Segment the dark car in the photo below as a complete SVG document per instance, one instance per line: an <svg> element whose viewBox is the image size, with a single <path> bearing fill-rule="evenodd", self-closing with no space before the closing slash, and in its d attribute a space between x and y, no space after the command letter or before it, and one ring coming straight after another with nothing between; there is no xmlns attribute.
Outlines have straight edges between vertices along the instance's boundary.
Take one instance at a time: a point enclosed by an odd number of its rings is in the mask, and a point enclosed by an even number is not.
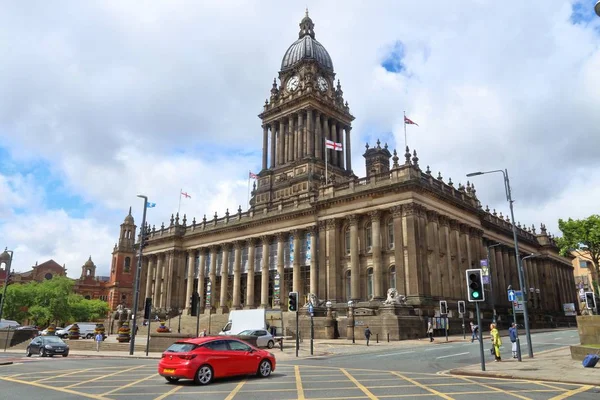
<svg viewBox="0 0 600 400"><path fill-rule="evenodd" d="M26 352L26 356L29 357L33 354L37 354L41 357L57 355L62 355L63 357L67 357L69 352L69 347L63 340L56 336L38 336L31 341L27 347Z"/></svg>

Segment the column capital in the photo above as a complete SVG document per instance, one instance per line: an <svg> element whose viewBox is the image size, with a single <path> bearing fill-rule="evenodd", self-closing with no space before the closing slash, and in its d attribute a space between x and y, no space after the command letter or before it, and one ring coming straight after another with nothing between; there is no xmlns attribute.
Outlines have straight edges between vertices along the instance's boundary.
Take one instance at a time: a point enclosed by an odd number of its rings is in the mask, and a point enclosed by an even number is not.
<svg viewBox="0 0 600 400"><path fill-rule="evenodd" d="M260 240L263 245L265 244L269 245L272 239L273 238L269 235L261 235L260 238Z"/></svg>
<svg viewBox="0 0 600 400"><path fill-rule="evenodd" d="M307 226L306 231L312 234L316 233L318 230L318 229L317 225L312 225L308 227Z"/></svg>
<svg viewBox="0 0 600 400"><path fill-rule="evenodd" d="M482 238L484 233L484 231L478 228L472 227L470 227L470 235L473 236L480 238Z"/></svg>
<svg viewBox="0 0 600 400"><path fill-rule="evenodd" d="M449 222L450 228L453 230L459 230L459 221L454 219L450 219Z"/></svg>
<svg viewBox="0 0 600 400"><path fill-rule="evenodd" d="M288 233L286 232L279 232L275 234L276 237L278 242L285 242L288 236Z"/></svg>
<svg viewBox="0 0 600 400"><path fill-rule="evenodd" d="M299 238L303 231L303 229L299 229L295 228L297 229L293 229L289 232L293 235L294 238Z"/></svg>
<svg viewBox="0 0 600 400"><path fill-rule="evenodd" d="M426 212L428 220L431 222L433 222L438 223L439 219L439 214L437 211L431 210L427 210Z"/></svg>
<svg viewBox="0 0 600 400"><path fill-rule="evenodd" d="M348 216L347 215L347 220L350 226L357 226L360 218L361 217L357 214L352 214Z"/></svg>
<svg viewBox="0 0 600 400"><path fill-rule="evenodd" d="M224 243L221 244L222 249L224 252L227 251L231 250L232 246L232 243L228 242Z"/></svg>
<svg viewBox="0 0 600 400"><path fill-rule="evenodd" d="M368 212L368 214L372 222L377 221L379 221L381 214L382 213L378 210L376 210Z"/></svg>
<svg viewBox="0 0 600 400"><path fill-rule="evenodd" d="M186 250L189 255L191 256L195 256L195 254L197 250L198 249L188 249Z"/></svg>
<svg viewBox="0 0 600 400"><path fill-rule="evenodd" d="M447 216L439 214L439 222L440 226L445 227L449 226L449 222L450 222L449 218Z"/></svg>
<svg viewBox="0 0 600 400"><path fill-rule="evenodd" d="M418 205L415 203L409 203L402 205L402 212L403 216L407 217L409 216L413 216L418 213L417 212Z"/></svg>
<svg viewBox="0 0 600 400"><path fill-rule="evenodd" d="M327 222L326 220L322 220L318 222L319 230L325 230L327 226Z"/></svg>
<svg viewBox="0 0 600 400"><path fill-rule="evenodd" d="M244 245L245 245L245 241L243 240L237 240L233 242L233 245L235 250L239 250L243 249Z"/></svg>
<svg viewBox="0 0 600 400"><path fill-rule="evenodd" d="M459 224L460 232L463 234L469 234L470 229L471 227L469 225L462 223Z"/></svg>
<svg viewBox="0 0 600 400"><path fill-rule="evenodd" d="M218 252L219 246L217 245L210 245L209 248L210 252L216 254Z"/></svg>
<svg viewBox="0 0 600 400"><path fill-rule="evenodd" d="M257 238L253 237L249 238L248 237L245 241L248 246L250 247L254 247L256 244L258 240Z"/></svg>
<svg viewBox="0 0 600 400"><path fill-rule="evenodd" d="M393 217L396 218L401 217L403 212L403 208L402 205L397 205L390 208L390 212L391 212Z"/></svg>
<svg viewBox="0 0 600 400"><path fill-rule="evenodd" d="M328 230L335 229L337 228L338 222L335 218L330 219L326 220L326 225Z"/></svg>

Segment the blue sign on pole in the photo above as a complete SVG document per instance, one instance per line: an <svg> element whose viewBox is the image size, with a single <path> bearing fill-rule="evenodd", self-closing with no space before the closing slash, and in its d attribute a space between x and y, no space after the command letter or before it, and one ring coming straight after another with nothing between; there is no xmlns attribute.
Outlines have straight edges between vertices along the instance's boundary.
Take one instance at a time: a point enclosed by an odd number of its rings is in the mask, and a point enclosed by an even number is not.
<svg viewBox="0 0 600 400"><path fill-rule="evenodd" d="M514 290L509 290L508 293L508 300L512 302L516 300L516 296Z"/></svg>
<svg viewBox="0 0 600 400"><path fill-rule="evenodd" d="M312 315L314 311L313 305L311 304L309 304L308 309L309 313Z"/></svg>

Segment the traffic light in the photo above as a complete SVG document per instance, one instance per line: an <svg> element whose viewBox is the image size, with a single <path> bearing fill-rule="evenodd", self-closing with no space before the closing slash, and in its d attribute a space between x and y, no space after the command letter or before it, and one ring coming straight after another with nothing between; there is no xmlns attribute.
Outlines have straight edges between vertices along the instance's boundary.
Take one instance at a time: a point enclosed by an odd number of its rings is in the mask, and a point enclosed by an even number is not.
<svg viewBox="0 0 600 400"><path fill-rule="evenodd" d="M482 271L481 269L467 269L466 272L468 299L469 302L481 302L485 301L485 297L483 288Z"/></svg>
<svg viewBox="0 0 600 400"><path fill-rule="evenodd" d="M296 292L291 292L289 293L288 310L291 311L297 311L298 309L298 293Z"/></svg>
<svg viewBox="0 0 600 400"><path fill-rule="evenodd" d="M585 296L586 306L588 309L592 310L596 308L596 304L594 292L585 292Z"/></svg>
<svg viewBox="0 0 600 400"><path fill-rule="evenodd" d="M141 233L143 234L140 237L140 248L143 249L148 246L149 234L145 233Z"/></svg>
<svg viewBox="0 0 600 400"><path fill-rule="evenodd" d="M194 291L192 295L191 297L190 295L190 301L191 315L193 316L197 316L198 314L199 299L199 295L198 292Z"/></svg>
<svg viewBox="0 0 600 400"><path fill-rule="evenodd" d="M144 314L144 318L145 320L149 320L151 317L152 298L151 297L147 297L145 300Z"/></svg>
<svg viewBox="0 0 600 400"><path fill-rule="evenodd" d="M461 300L462 301L458 301L458 310L459 314L465 314L466 312L465 302Z"/></svg>
<svg viewBox="0 0 600 400"><path fill-rule="evenodd" d="M443 315L447 315L448 313L447 305L447 301L443 300L440 300L439 302L440 310L440 314Z"/></svg>

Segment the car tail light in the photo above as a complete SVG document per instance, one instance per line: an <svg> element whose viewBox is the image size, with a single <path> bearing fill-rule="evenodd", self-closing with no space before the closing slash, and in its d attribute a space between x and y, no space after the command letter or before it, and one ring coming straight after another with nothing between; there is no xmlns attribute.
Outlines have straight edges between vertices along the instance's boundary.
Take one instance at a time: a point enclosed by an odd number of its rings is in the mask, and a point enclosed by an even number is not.
<svg viewBox="0 0 600 400"><path fill-rule="evenodd" d="M185 360L190 360L196 357L196 354L188 354L186 355L179 355L178 357Z"/></svg>
<svg viewBox="0 0 600 400"><path fill-rule="evenodd" d="M165 358L166 356L167 355L163 353L161 357L161 358Z"/></svg>

